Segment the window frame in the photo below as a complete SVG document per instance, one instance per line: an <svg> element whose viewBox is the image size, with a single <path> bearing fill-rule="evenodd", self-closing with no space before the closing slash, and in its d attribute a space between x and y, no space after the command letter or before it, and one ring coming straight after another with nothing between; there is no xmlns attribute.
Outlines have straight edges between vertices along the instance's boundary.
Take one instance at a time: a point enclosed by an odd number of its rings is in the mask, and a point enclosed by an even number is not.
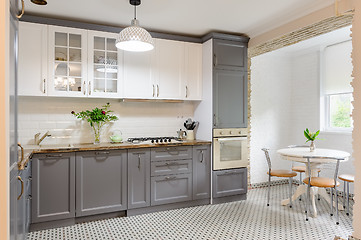
<svg viewBox="0 0 361 240"><path fill-rule="evenodd" d="M341 92L343 93L324 94L324 131L327 132L332 132L347 133L351 133L353 130L353 120L350 112L351 123L351 127L347 128L339 127L332 127L331 124L331 109L330 100L331 96L349 94L351 94L351 113L352 111L352 106L353 96L353 92Z"/></svg>

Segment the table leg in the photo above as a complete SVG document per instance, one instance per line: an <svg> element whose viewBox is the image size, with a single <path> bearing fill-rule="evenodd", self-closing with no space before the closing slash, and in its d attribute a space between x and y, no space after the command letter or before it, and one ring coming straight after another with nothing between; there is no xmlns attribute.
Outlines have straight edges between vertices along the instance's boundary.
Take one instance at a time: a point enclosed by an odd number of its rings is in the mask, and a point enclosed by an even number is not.
<svg viewBox="0 0 361 240"><path fill-rule="evenodd" d="M296 192L294 193L292 197L292 201L296 200L301 195L305 193L306 193L307 187L307 185L299 185L297 188ZM289 198L287 199L285 199L281 201L281 205L284 205L282 206L289 204Z"/></svg>
<svg viewBox="0 0 361 240"><path fill-rule="evenodd" d="M316 196L318 193L318 191L319 189L315 187L311 187L310 192L313 211L314 215L313 213L313 217L315 217L316 219L317 215L317 210L315 200Z"/></svg>

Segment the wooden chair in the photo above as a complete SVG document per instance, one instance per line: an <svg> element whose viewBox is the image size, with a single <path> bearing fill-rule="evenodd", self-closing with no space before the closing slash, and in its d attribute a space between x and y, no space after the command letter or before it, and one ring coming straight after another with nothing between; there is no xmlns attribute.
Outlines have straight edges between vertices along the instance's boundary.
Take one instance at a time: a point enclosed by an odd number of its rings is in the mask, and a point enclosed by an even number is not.
<svg viewBox="0 0 361 240"><path fill-rule="evenodd" d="M334 178L318 177L311 177L311 173L310 175L302 181L309 186L307 188L306 213L306 221L308 221L308 217L310 196L310 187L328 188L330 189L331 201L331 211L330 215L333 216L333 192L335 192L336 204L336 222L337 226L339 224L338 205L337 188L340 184L337 180L338 171L339 167L339 162L344 159L335 158L331 158L336 160L336 165L335 169ZM315 156L316 157L307 157L307 169L310 174L311 172L310 161L310 159L315 158L321 158L323 157L319 157Z"/></svg>
<svg viewBox="0 0 361 240"><path fill-rule="evenodd" d="M343 186L344 184L344 191L343 195L344 203L343 207L346 208L346 195L347 197L347 208L346 215L348 216L350 212L349 209L349 183L352 182L353 184L354 180L354 175L348 174L343 174L338 177L338 178L343 181L344 181ZM347 187L347 194L346 191L346 185Z"/></svg>
<svg viewBox="0 0 361 240"><path fill-rule="evenodd" d="M269 206L270 196L270 189L271 177L284 177L289 178L289 192L290 204L290 208L292 208L292 185L293 177L297 176L297 173L289 170L272 170L271 166L271 162L269 154L269 149L265 148L262 148L262 151L264 151L269 169L267 173L269 177L268 180L268 189L267 206Z"/></svg>

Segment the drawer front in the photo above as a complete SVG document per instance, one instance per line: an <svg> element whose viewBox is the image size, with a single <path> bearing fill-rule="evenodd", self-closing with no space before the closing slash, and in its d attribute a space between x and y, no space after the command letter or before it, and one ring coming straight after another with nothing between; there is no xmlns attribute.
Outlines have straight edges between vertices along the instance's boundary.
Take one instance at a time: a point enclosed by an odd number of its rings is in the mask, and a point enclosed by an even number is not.
<svg viewBox="0 0 361 240"><path fill-rule="evenodd" d="M213 172L213 196L214 198L221 197L243 194L247 192L247 168L239 168L241 169L236 169L216 171Z"/></svg>
<svg viewBox="0 0 361 240"><path fill-rule="evenodd" d="M172 160L188 159L192 159L192 147L190 146L188 147L171 147L153 148L151 151L151 161L155 161Z"/></svg>
<svg viewBox="0 0 361 240"><path fill-rule="evenodd" d="M192 160L190 159L188 160L184 160L168 161L164 161L152 162L151 165L151 176L160 176L172 174L189 173L193 172L192 171Z"/></svg>
<svg viewBox="0 0 361 240"><path fill-rule="evenodd" d="M187 201L192 200L192 174L180 174L176 175L164 176L151 177L151 205L153 206L157 205L173 203Z"/></svg>

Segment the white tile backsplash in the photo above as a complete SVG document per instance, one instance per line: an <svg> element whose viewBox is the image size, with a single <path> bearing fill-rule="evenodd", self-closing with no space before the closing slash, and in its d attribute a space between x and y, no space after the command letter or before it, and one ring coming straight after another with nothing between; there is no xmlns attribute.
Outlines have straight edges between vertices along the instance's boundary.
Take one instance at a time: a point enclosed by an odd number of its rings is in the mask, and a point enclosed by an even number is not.
<svg viewBox="0 0 361 240"><path fill-rule="evenodd" d="M183 127L183 122L189 117L193 118L194 112L194 104L190 102L178 103L152 102L119 102L119 100L101 99L58 98L49 97L45 98L33 97L19 97L19 141L23 144L34 144L34 136L38 131L42 134L49 130L51 136L44 139L43 144L89 143L93 141L93 131L87 122L75 118L70 111L78 112L84 110L90 110L96 107L100 107L108 101L111 105L111 110L118 116L119 120L108 124L103 128L101 136L101 142L109 142L109 136L116 130L120 130L123 134L123 139L130 137L153 136L176 136L176 131Z"/></svg>

